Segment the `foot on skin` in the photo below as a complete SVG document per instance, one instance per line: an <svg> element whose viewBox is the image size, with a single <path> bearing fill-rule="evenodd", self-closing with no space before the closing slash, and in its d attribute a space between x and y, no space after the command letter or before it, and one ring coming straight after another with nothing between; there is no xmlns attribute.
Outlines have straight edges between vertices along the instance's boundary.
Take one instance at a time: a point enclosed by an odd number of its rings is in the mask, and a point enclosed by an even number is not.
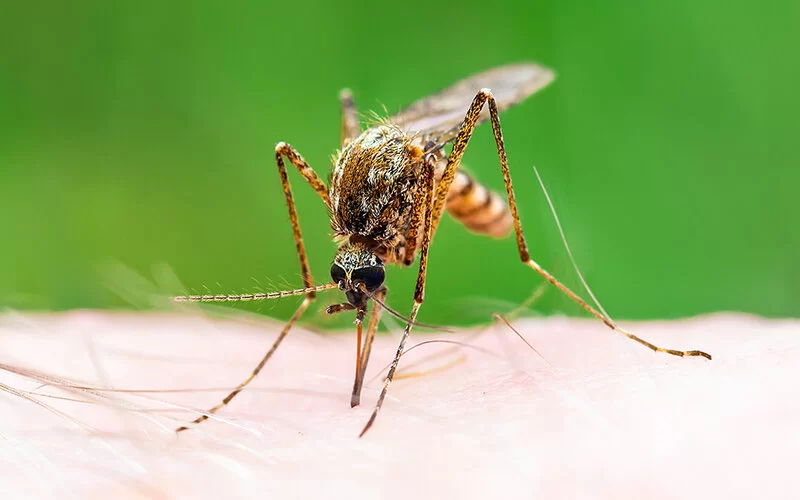
<svg viewBox="0 0 800 500"><path fill-rule="evenodd" d="M374 427L361 439L356 438L369 415L381 385L380 372L392 359L397 340L388 334L376 337L360 407L349 408L355 354L353 334L317 335L297 327L251 386L209 421L176 436L173 429L198 415L178 408L208 409L251 372L281 326L273 321L218 321L178 314L79 313L0 316L1 362L115 389L182 390L154 393L62 391L54 380L33 397L89 427L84 428L6 389L0 423L0 482L6 498L34 497L51 498L68 493L80 498L288 498L576 498L798 498L800 489L794 477L800 446L797 418L800 413L800 322L771 320L741 315L716 315L681 321L626 324L632 331L666 347L703 349L714 355L714 361L655 354L589 319L519 319L513 324L546 359L541 359L501 324L472 339L472 333L413 333L409 346L430 338L465 339L495 355L467 347L454 354L452 344L425 345L403 356L398 373L431 372L395 382ZM35 390L41 383L1 371L0 382L16 390ZM90 400L90 404L47 398L41 393Z"/></svg>

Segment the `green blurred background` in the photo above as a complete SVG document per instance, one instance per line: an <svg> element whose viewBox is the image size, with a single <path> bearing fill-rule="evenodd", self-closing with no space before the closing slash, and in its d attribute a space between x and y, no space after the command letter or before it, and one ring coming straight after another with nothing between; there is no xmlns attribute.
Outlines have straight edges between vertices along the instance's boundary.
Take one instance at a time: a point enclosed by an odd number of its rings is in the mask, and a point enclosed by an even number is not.
<svg viewBox="0 0 800 500"><path fill-rule="evenodd" d="M108 289L109 263L119 263L152 280L155 269L170 268L190 292L251 291L259 280L267 288L301 285L288 218L273 158L273 145L281 139L295 145L324 178L339 140L339 89L350 86L362 111L396 109L470 74L505 63L534 60L556 69L556 83L502 117L523 222L534 257L570 285L578 285L531 167L537 166L550 190L577 261L607 310L618 318L674 318L721 310L746 311L771 316L800 316L797 138L800 110L797 94L800 3L785 1L760 5L702 0L677 0L670 2L589 2L521 1L504 4L473 1L438 5L431 2L210 2L33 2L4 7L0 56L0 305L24 309L125 307L126 302ZM432 248L424 321L452 324L488 321L490 312L508 310L528 297L542 279L519 263L513 239L493 240L472 235L446 216ZM314 276L326 280L334 251L325 209L295 171L291 175ZM479 128L463 161L481 181L500 191L503 185L490 131ZM389 269L390 304L408 312L416 269ZM580 314L579 309L553 290L535 306L542 313ZM275 317L288 317L297 300L245 306ZM342 300L339 292L328 292L318 305Z"/></svg>

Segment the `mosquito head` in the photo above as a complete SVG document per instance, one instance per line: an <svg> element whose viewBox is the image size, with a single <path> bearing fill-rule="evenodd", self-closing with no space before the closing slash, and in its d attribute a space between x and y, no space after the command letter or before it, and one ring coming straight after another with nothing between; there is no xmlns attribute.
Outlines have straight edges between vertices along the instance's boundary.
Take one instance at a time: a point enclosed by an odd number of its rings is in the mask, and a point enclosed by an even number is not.
<svg viewBox="0 0 800 500"><path fill-rule="evenodd" d="M360 310L365 309L368 296L359 289L362 284L368 292L374 292L380 289L385 279L385 273L384 264L381 259L365 246L348 242L341 246L338 251L331 268L331 278L346 295L348 302Z"/></svg>

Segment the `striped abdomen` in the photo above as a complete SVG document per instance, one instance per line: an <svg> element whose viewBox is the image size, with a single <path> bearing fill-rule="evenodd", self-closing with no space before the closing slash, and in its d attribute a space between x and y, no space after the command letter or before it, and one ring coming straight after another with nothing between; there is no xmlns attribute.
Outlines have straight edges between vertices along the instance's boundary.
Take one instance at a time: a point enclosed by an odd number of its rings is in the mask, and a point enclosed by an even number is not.
<svg viewBox="0 0 800 500"><path fill-rule="evenodd" d="M462 171L457 171L449 191L446 203L446 209L455 219L464 224L466 228L473 232L499 238L507 236L513 228L513 220L506 201L506 197L489 190Z"/></svg>

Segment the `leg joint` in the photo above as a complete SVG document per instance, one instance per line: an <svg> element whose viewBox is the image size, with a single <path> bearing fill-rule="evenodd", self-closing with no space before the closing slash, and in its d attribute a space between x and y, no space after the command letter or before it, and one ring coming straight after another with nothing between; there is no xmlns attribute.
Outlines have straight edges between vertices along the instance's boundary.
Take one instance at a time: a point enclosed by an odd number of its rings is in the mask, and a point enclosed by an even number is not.
<svg viewBox="0 0 800 500"><path fill-rule="evenodd" d="M353 95L350 89L345 88L340 91L339 96L340 100L347 105L350 106L354 105Z"/></svg>

